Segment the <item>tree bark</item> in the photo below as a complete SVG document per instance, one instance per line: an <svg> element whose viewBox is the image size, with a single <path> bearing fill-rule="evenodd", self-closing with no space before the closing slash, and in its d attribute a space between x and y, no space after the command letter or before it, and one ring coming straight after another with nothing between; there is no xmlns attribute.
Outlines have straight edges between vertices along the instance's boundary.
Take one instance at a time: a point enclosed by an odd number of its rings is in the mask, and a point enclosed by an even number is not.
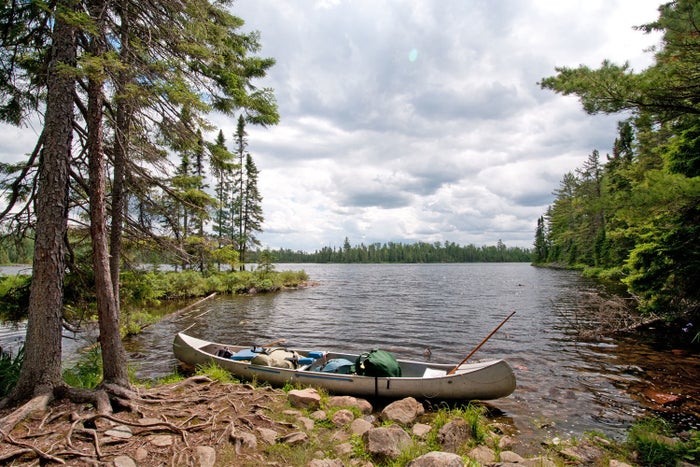
<svg viewBox="0 0 700 467"><path fill-rule="evenodd" d="M127 95L127 87L130 80L130 72L126 70L120 70L117 75L115 100L116 106L114 149L114 166L111 209L112 219L110 230L110 266L112 283L116 300L119 305L120 264L122 247L122 230L124 222L126 206L125 199L126 194L125 185L126 163L130 140L130 131L132 115L131 99ZM128 65L130 61L130 14L128 1L122 1L119 5L119 11L121 22L120 37L121 41L120 56L123 64Z"/></svg>
<svg viewBox="0 0 700 467"><path fill-rule="evenodd" d="M75 77L62 67L74 67L76 58L76 29L66 22L61 14L56 14L52 39L51 59L48 70L44 135L45 139L39 165L39 184L36 201L36 235L25 347L25 358L18 382L10 395L10 400L17 401L33 396L49 394L62 383L61 366L61 329L63 298L63 283L65 271L65 246L68 212L68 173L70 161L74 113L74 103ZM58 1L58 10L71 10L75 3L70 0Z"/></svg>
<svg viewBox="0 0 700 467"><path fill-rule="evenodd" d="M89 78L88 89L88 138L87 142L89 165L90 230L93 249L93 263L103 365L103 383L124 386L129 385L125 350L121 339L119 318L120 312L110 272L109 238L106 220L107 216L105 189L106 184L105 159L103 148L103 79L98 73ZM93 39L91 50L96 58L104 54L103 30L106 7L104 0L90 2L90 14L99 26L98 32Z"/></svg>

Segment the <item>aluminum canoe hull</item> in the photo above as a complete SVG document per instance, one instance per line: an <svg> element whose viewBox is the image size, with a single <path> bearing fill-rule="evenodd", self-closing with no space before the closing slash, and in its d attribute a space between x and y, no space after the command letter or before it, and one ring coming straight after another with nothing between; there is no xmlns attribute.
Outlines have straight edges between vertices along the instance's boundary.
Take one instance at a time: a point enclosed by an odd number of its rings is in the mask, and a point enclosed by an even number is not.
<svg viewBox="0 0 700 467"><path fill-rule="evenodd" d="M196 338L179 332L173 341L173 351L177 359L191 366L203 365L213 362L241 380L265 382L275 386L282 386L286 384L308 386L322 388L332 394L349 395L368 398L385 398L396 399L410 397L421 399L452 400L491 400L509 396L516 389L516 380L512 369L508 363L502 359L463 364L451 375L447 374L454 365L404 360L399 360L402 370L403 377L376 377L313 371L303 367L298 369L279 368L252 364L248 361L238 361L217 356L217 350L227 348L234 353L251 347L215 343ZM325 358L344 358L354 362L357 355L329 352ZM308 351L296 350L301 356L307 355Z"/></svg>

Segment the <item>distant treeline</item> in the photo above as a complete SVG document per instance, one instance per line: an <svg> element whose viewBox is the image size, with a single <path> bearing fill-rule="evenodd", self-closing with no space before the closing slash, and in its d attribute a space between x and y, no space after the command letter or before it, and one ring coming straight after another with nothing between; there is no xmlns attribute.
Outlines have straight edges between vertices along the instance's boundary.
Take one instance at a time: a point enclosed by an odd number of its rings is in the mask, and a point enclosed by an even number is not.
<svg viewBox="0 0 700 467"><path fill-rule="evenodd" d="M484 246L478 247L472 244L463 247L453 242L439 242L431 243L421 242L406 244L393 242L351 246L347 237L342 248L330 247L325 247L312 253L287 249L270 250L274 262L283 263L452 263L475 262L531 262L533 257L530 250L517 247L508 247L500 241L494 246Z"/></svg>

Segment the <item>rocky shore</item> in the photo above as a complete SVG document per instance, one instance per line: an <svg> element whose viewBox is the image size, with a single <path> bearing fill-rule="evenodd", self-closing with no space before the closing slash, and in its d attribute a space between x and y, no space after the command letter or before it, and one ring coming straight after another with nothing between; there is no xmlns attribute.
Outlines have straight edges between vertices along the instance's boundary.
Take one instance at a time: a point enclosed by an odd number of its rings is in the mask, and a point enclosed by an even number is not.
<svg viewBox="0 0 700 467"><path fill-rule="evenodd" d="M34 414L5 436L0 445L0 465L18 465L57 464L125 467L167 465L222 466L359 466L408 465L414 467L478 465L519 466L593 465L618 466L629 465L616 458L607 441L595 437L574 443L542 446L540 455L527 457L519 453L517 434L513 427L492 423L471 423L457 411L445 411L439 417L413 398L395 401L377 410L368 401L346 396L326 396L313 389L277 389L216 381L206 376L195 376L182 381L139 390L139 398L123 402L124 410L110 415L98 414L92 406L56 401L48 412Z"/></svg>

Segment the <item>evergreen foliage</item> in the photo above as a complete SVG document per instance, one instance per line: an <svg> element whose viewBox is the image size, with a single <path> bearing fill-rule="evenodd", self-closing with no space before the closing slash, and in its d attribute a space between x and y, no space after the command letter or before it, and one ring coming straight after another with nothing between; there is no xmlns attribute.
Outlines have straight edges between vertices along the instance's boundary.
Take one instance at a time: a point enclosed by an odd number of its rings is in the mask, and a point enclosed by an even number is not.
<svg viewBox="0 0 700 467"><path fill-rule="evenodd" d="M436 242L432 243L420 242L409 244L393 242L351 246L347 237L342 248L337 248L328 246L311 253L286 249L273 250L269 252L277 263L459 263L482 262L530 262L534 259L531 250L517 247L507 247L500 240L496 246L484 246L478 247L473 245L461 246L453 242Z"/></svg>
<svg viewBox="0 0 700 467"><path fill-rule="evenodd" d="M594 268L607 277L617 277L639 301L642 310L653 311L671 318L679 316L692 320L700 313L700 169L700 94L700 75L696 73L700 50L700 3L696 0L678 0L660 6L658 21L638 27L644 32L661 31L664 39L655 54L655 64L640 73L634 73L627 64L619 66L605 60L597 71L584 66L574 69L558 67L556 76L543 79L540 86L565 95L578 95L585 110L590 113L630 112L631 116L619 124L612 154L602 163L597 151L593 152L578 171L564 175L560 186L554 193L555 199L535 231L535 263L559 263L569 267Z"/></svg>

